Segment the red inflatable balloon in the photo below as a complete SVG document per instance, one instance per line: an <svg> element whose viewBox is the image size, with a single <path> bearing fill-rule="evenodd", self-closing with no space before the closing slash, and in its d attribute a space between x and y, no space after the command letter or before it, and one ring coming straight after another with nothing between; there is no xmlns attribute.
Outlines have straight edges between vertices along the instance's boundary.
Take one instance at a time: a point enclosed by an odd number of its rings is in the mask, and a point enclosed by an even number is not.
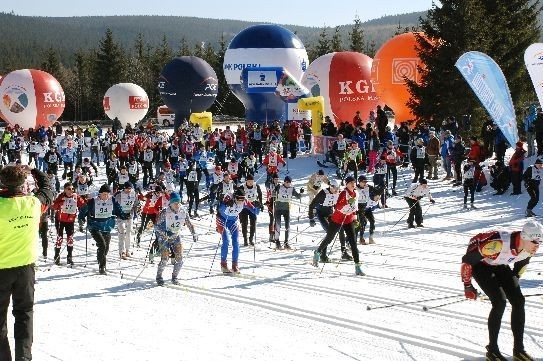
<svg viewBox="0 0 543 361"><path fill-rule="evenodd" d="M325 115L333 116L336 122L346 121L351 122L357 111L360 111L362 119L368 119L370 110L375 110L377 105L382 103L376 93L371 80L372 59L366 55L355 52L336 52L321 56L312 62L309 66L302 79L302 84L310 90L313 96L323 96L325 101Z"/></svg>
<svg viewBox="0 0 543 361"><path fill-rule="evenodd" d="M13 125L19 125L22 129L36 128L42 125L47 127L53 125L63 113L65 106L65 97L64 92L58 81L51 75L43 71L31 69L24 69L11 72L4 77L0 83L0 112L6 121Z"/></svg>
<svg viewBox="0 0 543 361"><path fill-rule="evenodd" d="M377 93L385 104L392 108L395 114L395 122L399 123L403 121L416 119L406 104L410 98L410 94L407 86L405 82L405 78L420 82L420 76L417 67L422 65L416 49L417 41L414 33L405 33L396 36L387 41L377 52L373 61L372 74L371 78L374 84Z"/></svg>

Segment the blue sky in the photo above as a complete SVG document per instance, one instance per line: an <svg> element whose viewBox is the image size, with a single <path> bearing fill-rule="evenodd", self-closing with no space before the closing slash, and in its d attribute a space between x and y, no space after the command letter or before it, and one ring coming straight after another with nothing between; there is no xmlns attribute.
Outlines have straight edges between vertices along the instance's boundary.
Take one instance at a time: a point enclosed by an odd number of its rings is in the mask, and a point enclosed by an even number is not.
<svg viewBox="0 0 543 361"><path fill-rule="evenodd" d="M433 0L333 0L293 1L279 0L266 2L262 1L220 0L163 0L159 1L141 0L95 0L87 1L69 0L47 1L27 0L29 1L3 1L0 5L0 11L7 12L14 11L18 15L51 16L121 15L168 15L234 19L320 27L342 25L351 23L356 13L364 21L387 15L392 15L415 11L421 11L430 9Z"/></svg>

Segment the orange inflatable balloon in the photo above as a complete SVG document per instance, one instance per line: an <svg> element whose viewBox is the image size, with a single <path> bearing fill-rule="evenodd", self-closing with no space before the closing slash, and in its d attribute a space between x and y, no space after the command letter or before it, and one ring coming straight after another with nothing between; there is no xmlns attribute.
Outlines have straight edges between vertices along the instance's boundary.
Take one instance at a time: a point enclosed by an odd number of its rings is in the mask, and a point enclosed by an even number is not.
<svg viewBox="0 0 543 361"><path fill-rule="evenodd" d="M375 85L375 89L382 102L392 108L395 114L395 122L398 124L403 121L411 120L416 118L406 104L410 97L407 85L405 82L404 77L420 83L420 76L417 66L422 65L416 49L417 42L414 32L397 35L382 45L375 55L372 66L372 81Z"/></svg>

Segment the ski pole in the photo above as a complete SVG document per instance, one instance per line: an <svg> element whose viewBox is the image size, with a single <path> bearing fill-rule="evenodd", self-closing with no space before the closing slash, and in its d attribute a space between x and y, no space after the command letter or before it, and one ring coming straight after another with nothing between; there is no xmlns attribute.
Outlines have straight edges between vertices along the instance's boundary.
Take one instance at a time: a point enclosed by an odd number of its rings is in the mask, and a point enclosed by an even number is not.
<svg viewBox="0 0 543 361"><path fill-rule="evenodd" d="M404 218L419 201L418 199L408 210L393 226L389 228L387 232L389 232L393 229L394 229L397 224Z"/></svg>
<svg viewBox="0 0 543 361"><path fill-rule="evenodd" d="M430 203L426 210L423 214L423 219L424 217L430 208L433 204L434 203Z"/></svg>
<svg viewBox="0 0 543 361"><path fill-rule="evenodd" d="M347 216L348 215L345 215L343 220L340 226L340 227L335 235L329 251L329 254L333 248L334 245L337 238L343 227L343 225ZM324 268L326 264L327 263L323 263L323 266L322 266L320 271L319 274L322 274ZM322 244L322 241L321 242ZM319 246L320 248L320 245Z"/></svg>
<svg viewBox="0 0 543 361"><path fill-rule="evenodd" d="M398 303L380 306L375 307L367 306L367 308L365 308L369 311L372 310L388 308L399 306L414 304L420 303L422 302L426 302L438 300L449 299L458 297L462 296L462 297L466 296L462 293L463 294L458 294L450 296L439 297L435 298L421 300L415 301L402 302Z"/></svg>
<svg viewBox="0 0 543 361"><path fill-rule="evenodd" d="M425 306L423 306L422 309L424 311L428 311L428 310L442 307L453 304L463 302L467 300L467 298L462 298L462 299L451 301L434 306L429 306L431 307Z"/></svg>
<svg viewBox="0 0 543 361"><path fill-rule="evenodd" d="M215 254L212 261L207 277L209 277L211 274L212 269L218 252L218 250L221 244L222 238L220 235L219 240L219 241L216 248Z"/></svg>
<svg viewBox="0 0 543 361"><path fill-rule="evenodd" d="M290 243L290 241L295 239L301 234L305 232L305 231L311 227L309 224L307 227L302 230L298 232L292 237L291 238L289 241Z"/></svg>
<svg viewBox="0 0 543 361"><path fill-rule="evenodd" d="M146 268L147 266L147 261L148 261L152 246L153 240L153 233L151 233L151 237L148 248L143 264L143 266L141 270L134 280L133 279L132 285L136 282Z"/></svg>

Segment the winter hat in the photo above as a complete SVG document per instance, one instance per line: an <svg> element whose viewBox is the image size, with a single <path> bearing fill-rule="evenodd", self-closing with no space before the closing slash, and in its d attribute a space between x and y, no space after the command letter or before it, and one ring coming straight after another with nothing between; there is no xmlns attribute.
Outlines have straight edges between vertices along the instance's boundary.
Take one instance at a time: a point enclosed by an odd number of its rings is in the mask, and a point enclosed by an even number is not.
<svg viewBox="0 0 543 361"><path fill-rule="evenodd" d="M176 192L171 192L170 195L169 204L175 203L177 202L181 202L181 198L179 194Z"/></svg>
<svg viewBox="0 0 543 361"><path fill-rule="evenodd" d="M290 176L287 176L284 178L284 182L292 182L292 180Z"/></svg>
<svg viewBox="0 0 543 361"><path fill-rule="evenodd" d="M272 178L273 179L279 179L279 177L277 173L273 173Z"/></svg>
<svg viewBox="0 0 543 361"><path fill-rule="evenodd" d="M237 189L234 193L234 198L237 199L245 199L245 193L243 189Z"/></svg>
<svg viewBox="0 0 543 361"><path fill-rule="evenodd" d="M523 239L532 240L537 240L539 243L543 237L543 226L539 223L535 221L531 221L526 222L523 227L520 235Z"/></svg>
<svg viewBox="0 0 543 361"><path fill-rule="evenodd" d="M250 180L254 180L254 176L250 174L249 174L245 177L246 181Z"/></svg>
<svg viewBox="0 0 543 361"><path fill-rule="evenodd" d="M156 191L154 192L159 192L163 191L163 190L162 186L158 185L156 185L154 189Z"/></svg>
<svg viewBox="0 0 543 361"><path fill-rule="evenodd" d="M128 181L124 183L124 189L131 189L133 188L133 184L130 182Z"/></svg>
<svg viewBox="0 0 543 361"><path fill-rule="evenodd" d="M541 158L537 158L534 164L543 164L543 160Z"/></svg>
<svg viewBox="0 0 543 361"><path fill-rule="evenodd" d="M100 187L99 192L100 193L111 193L111 190L108 184L104 184Z"/></svg>
<svg viewBox="0 0 543 361"><path fill-rule="evenodd" d="M523 148L523 143L522 141L519 141L516 143L516 147L521 148Z"/></svg>
<svg viewBox="0 0 543 361"><path fill-rule="evenodd" d="M367 182L367 177L363 175L360 175L358 178L358 182L362 182L363 181Z"/></svg>
<svg viewBox="0 0 543 361"><path fill-rule="evenodd" d="M423 185L421 184L427 184L428 183L426 179L421 179L419 180L419 184Z"/></svg>
<svg viewBox="0 0 543 361"><path fill-rule="evenodd" d="M339 188L339 186L338 182L334 179L332 179L329 184L330 187L337 189Z"/></svg>
<svg viewBox="0 0 543 361"><path fill-rule="evenodd" d="M355 182L355 178L352 176L347 176L345 179L345 184L347 184L351 182Z"/></svg>
<svg viewBox="0 0 543 361"><path fill-rule="evenodd" d="M15 165L6 166L0 170L0 182L4 187L11 188L15 188L19 187L23 185L26 179L27 175L25 170L20 166Z"/></svg>
<svg viewBox="0 0 543 361"><path fill-rule="evenodd" d="M321 169L319 169L318 174L320 175L324 175L324 171Z"/></svg>

